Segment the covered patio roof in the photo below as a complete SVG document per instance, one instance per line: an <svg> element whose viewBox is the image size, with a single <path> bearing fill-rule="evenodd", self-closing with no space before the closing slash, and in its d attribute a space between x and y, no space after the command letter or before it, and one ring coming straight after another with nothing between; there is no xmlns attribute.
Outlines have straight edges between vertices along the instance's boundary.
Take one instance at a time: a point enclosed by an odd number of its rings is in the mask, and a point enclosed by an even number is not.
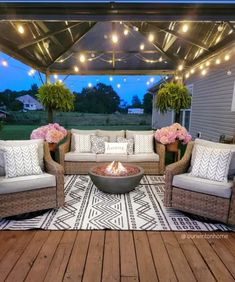
<svg viewBox="0 0 235 282"><path fill-rule="evenodd" d="M224 4L218 3L223 1L209 1L205 4L193 3L175 3L178 1L150 1L158 3L147 3L143 1L135 1L136 3L121 3L126 1L87 4L76 1L70 1L57 3L53 1L40 3L12 3L12 1L4 1L0 6L0 51L1 51L44 73L71 74L174 74L182 64L184 70L190 69L211 58L227 49L231 49L235 42L235 5L231 5L232 0ZM210 2L217 2L212 6Z"/></svg>

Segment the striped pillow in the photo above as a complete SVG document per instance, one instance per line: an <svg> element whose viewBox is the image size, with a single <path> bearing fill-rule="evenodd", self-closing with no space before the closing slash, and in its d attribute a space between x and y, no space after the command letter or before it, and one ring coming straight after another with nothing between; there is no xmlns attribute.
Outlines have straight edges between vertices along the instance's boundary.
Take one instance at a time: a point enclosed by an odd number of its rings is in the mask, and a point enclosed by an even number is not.
<svg viewBox="0 0 235 282"><path fill-rule="evenodd" d="M222 182L227 182L229 166L231 161L232 155L232 150L226 149L209 148L209 147L197 145L195 153L195 157L194 164L191 171L190 175L207 179Z"/></svg>
<svg viewBox="0 0 235 282"><path fill-rule="evenodd" d="M34 175L42 174L43 173L40 167L39 161L38 150L38 145L36 144L30 144L32 145L18 146L11 146L3 147L2 150L4 152L5 164L6 178L12 178L21 176Z"/></svg>
<svg viewBox="0 0 235 282"><path fill-rule="evenodd" d="M152 134L150 135L134 135L134 140L135 140L134 144L135 148L135 154L147 154L154 153L153 146L153 136Z"/></svg>

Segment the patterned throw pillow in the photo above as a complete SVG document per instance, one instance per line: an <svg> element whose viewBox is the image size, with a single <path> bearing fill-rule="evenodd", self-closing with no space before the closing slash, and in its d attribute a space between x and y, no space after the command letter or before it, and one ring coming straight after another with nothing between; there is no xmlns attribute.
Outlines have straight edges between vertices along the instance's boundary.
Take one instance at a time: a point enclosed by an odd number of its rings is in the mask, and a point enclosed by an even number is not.
<svg viewBox="0 0 235 282"><path fill-rule="evenodd" d="M105 152L105 142L108 142L109 137L101 137L95 136L91 136L91 149L92 153L100 154L104 154Z"/></svg>
<svg viewBox="0 0 235 282"><path fill-rule="evenodd" d="M135 143L134 141L135 149L135 154L139 154L143 153L146 154L150 153L154 153L153 146L153 136L152 134L150 135L134 135L134 137Z"/></svg>
<svg viewBox="0 0 235 282"><path fill-rule="evenodd" d="M223 182L227 182L227 179L229 167L232 155L232 151L228 149L221 149L211 148L203 146L197 145L195 153L195 158L193 166L190 175L216 181Z"/></svg>
<svg viewBox="0 0 235 282"><path fill-rule="evenodd" d="M31 144L33 145L15 146L8 146L3 148L5 161L6 178L11 178L20 176L35 175L41 174L43 173L40 167L38 153L38 145L36 144Z"/></svg>
<svg viewBox="0 0 235 282"><path fill-rule="evenodd" d="M88 135L84 134L74 134L74 141L75 147L75 151L78 152L86 153L91 152L91 136L89 133Z"/></svg>
<svg viewBox="0 0 235 282"><path fill-rule="evenodd" d="M129 139L121 137L118 137L117 140L118 143L127 143L127 153L128 155L132 155L134 152L134 139L131 138Z"/></svg>

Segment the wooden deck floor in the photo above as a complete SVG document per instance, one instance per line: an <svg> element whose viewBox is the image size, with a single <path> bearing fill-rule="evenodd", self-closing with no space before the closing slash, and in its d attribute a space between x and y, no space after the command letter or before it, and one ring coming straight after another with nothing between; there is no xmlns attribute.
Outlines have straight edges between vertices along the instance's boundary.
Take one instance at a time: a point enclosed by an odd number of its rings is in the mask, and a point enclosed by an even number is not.
<svg viewBox="0 0 235 282"><path fill-rule="evenodd" d="M201 281L205 282L214 281L235 281L235 233L193 233L171 232L145 232L114 231L0 231L0 281L54 281L105 281L109 282L114 281L130 282L135 281L144 281L148 282L155 281ZM227 238L213 238L213 234L218 237L224 236ZM212 238L205 238L208 234Z"/></svg>

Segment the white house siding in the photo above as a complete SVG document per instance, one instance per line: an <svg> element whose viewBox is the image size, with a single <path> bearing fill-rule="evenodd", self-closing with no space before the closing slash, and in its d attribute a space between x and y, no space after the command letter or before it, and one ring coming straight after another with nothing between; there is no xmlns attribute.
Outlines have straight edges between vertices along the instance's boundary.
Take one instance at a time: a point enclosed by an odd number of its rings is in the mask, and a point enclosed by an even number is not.
<svg viewBox="0 0 235 282"><path fill-rule="evenodd" d="M213 65L210 68L206 76L197 75L185 81L186 84L193 84L192 110L191 115L191 119L190 132L194 139L200 131L201 133L201 138L214 141L218 141L220 135L232 136L235 132L235 112L231 110L235 78L235 59L233 62L225 63L217 66ZM231 75L227 74L228 70L231 70Z"/></svg>

